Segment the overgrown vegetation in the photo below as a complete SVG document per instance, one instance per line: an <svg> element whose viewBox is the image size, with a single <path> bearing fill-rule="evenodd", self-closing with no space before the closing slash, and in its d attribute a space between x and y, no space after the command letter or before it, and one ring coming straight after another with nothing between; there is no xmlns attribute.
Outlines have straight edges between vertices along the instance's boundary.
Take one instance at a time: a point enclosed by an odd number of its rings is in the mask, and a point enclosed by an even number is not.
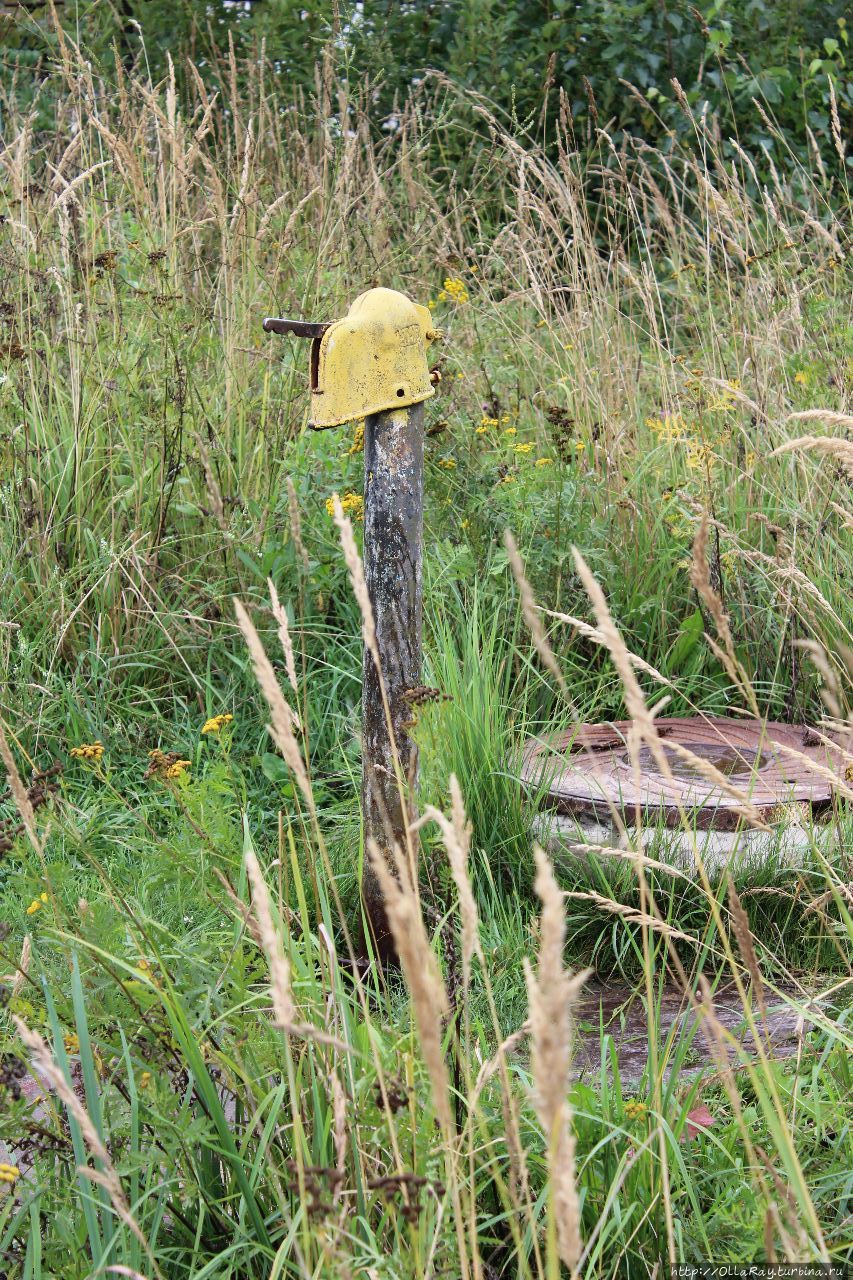
<svg viewBox="0 0 853 1280"><path fill-rule="evenodd" d="M603 608L590 597L587 565L631 654L647 707L800 720L835 733L848 725L851 671L849 206L838 78L811 71L827 113L806 147L742 99L751 126L734 139L672 87L686 127L672 138L643 110L619 137L602 112L580 138L564 99L528 127L473 90L436 71L396 102L394 130L381 129L388 103L348 91L334 43L320 60L315 90L285 100L277 67L240 40L209 79L188 67L90 61L70 26L42 28L56 65L33 96L8 79L2 105L0 268L0 743L11 788L0 800L3 985L0 1240L7 1275L35 1280L118 1274L186 1280L326 1276L645 1276L666 1260L850 1258L850 777L837 777L838 803L797 858L710 877L643 860L588 854L533 860L534 801L516 782L521 742L550 725L625 716L625 662L602 639ZM360 619L327 500L362 488L358 429L306 432L305 351L260 331L267 313L329 319L378 282L430 303L445 334L440 393L427 405L426 679L447 697L416 712L422 766L419 880L390 886L403 969L384 973L358 958ZM281 759L232 600L244 602L301 725L302 782ZM524 626L502 535L513 529L572 703L563 698ZM619 1025L637 1001L645 1007L648 1052L637 1076L620 1066ZM566 973L588 970L625 990L606 1018ZM697 584L695 540L708 534L705 584L729 619L731 653ZM799 1023L794 1056L778 1060L767 1026L780 1007ZM745 1044L720 1022L720 992L731 985L752 1038ZM290 683L268 584L283 602L297 659ZM594 1042L601 1070L568 1067L582 1040ZM686 1013L670 1025L663 1011L675 988Z"/></svg>

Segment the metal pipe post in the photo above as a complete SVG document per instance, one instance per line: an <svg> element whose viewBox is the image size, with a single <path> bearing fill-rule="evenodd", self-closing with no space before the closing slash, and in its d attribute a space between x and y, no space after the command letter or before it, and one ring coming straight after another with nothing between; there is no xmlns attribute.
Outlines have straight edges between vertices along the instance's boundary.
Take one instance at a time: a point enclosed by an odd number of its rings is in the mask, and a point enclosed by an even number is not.
<svg viewBox="0 0 853 1280"><path fill-rule="evenodd" d="M374 616L382 682L371 653L365 648L363 663L362 737L362 800L365 850L372 839L383 854L393 855L393 848L406 849L410 809L409 798L417 783L417 748L408 731L413 706L405 695L419 686L421 674L424 405L422 401L406 408L378 413L366 418L364 437L364 565L366 584ZM382 959L394 954L381 891L366 854L361 896L375 946Z"/></svg>

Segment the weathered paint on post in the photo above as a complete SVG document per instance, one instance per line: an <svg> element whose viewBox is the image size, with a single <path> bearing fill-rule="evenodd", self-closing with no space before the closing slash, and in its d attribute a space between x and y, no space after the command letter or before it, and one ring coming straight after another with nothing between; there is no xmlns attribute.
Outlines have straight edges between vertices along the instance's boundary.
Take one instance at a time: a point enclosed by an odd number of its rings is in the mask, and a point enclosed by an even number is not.
<svg viewBox="0 0 853 1280"><path fill-rule="evenodd" d="M379 413L366 419L364 437L365 489L364 564L366 584L374 616L377 644L389 713L385 709L380 681L372 654L365 648L363 662L362 741L362 798L365 850L372 839L383 853L391 854L395 843L402 853L406 848L410 797L417 780L417 748L406 729L413 710L405 695L420 684L422 640L422 566L424 408L422 401L406 409ZM393 952L381 892L376 878L366 857L361 896L376 948L383 959ZM393 759L396 746L399 775Z"/></svg>
<svg viewBox="0 0 853 1280"><path fill-rule="evenodd" d="M381 678L369 649L363 658L362 790L365 848L373 841L393 866L393 848L407 849L410 799L417 780L417 749L407 730L413 704L407 697L419 688L421 660L424 401L433 395L439 375L428 370L427 348L440 334L434 328L429 310L394 290L375 288L359 296L341 321L314 323L271 317L264 321L265 331L310 338L311 426L318 430L336 427L355 419L365 419L364 554L365 579L374 617ZM379 884L366 855L361 897L377 953L384 959L394 954Z"/></svg>

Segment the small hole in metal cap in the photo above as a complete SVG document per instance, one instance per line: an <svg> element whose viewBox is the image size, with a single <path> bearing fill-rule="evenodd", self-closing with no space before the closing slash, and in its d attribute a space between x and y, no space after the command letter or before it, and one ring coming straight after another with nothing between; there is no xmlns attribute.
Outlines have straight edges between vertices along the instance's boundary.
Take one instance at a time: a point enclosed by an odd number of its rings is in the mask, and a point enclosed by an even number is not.
<svg viewBox="0 0 853 1280"><path fill-rule="evenodd" d="M398 388L396 393L398 397L402 397L405 393L404 388Z"/></svg>

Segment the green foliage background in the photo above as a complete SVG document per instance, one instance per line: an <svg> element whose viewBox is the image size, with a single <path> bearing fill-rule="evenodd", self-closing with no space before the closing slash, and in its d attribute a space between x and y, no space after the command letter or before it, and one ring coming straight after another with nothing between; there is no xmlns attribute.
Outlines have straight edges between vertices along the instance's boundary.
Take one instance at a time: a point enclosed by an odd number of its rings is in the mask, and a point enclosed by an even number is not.
<svg viewBox="0 0 853 1280"><path fill-rule="evenodd" d="M831 133L833 85L840 129L849 134L853 101L847 4L842 0L716 0L695 5L683 0L442 0L432 3L340 3L336 0L248 0L247 4L215 0L118 0L106 3L67 2L62 9L64 26L105 70L113 63L147 66L155 79L165 72L170 57L181 81L189 75L188 59L208 86L227 84L233 70L223 52L232 42L236 61L264 51L273 62L282 100L315 92L317 59L329 44L337 52L339 76L369 88L373 119L378 130L393 124L395 109L429 69L443 72L455 82L485 95L517 127L544 129L563 95L580 142L601 127L617 141L627 133L658 145L670 134L692 134L692 125L679 104L672 80L678 81L692 110L716 114L721 135L767 152L779 163L779 147L755 102L785 135L787 146L803 160ZM46 5L30 5L17 17L7 14L0 30L6 75L19 73L21 92L49 95L50 66L58 44ZM838 153L831 149L825 161L835 165Z"/></svg>

